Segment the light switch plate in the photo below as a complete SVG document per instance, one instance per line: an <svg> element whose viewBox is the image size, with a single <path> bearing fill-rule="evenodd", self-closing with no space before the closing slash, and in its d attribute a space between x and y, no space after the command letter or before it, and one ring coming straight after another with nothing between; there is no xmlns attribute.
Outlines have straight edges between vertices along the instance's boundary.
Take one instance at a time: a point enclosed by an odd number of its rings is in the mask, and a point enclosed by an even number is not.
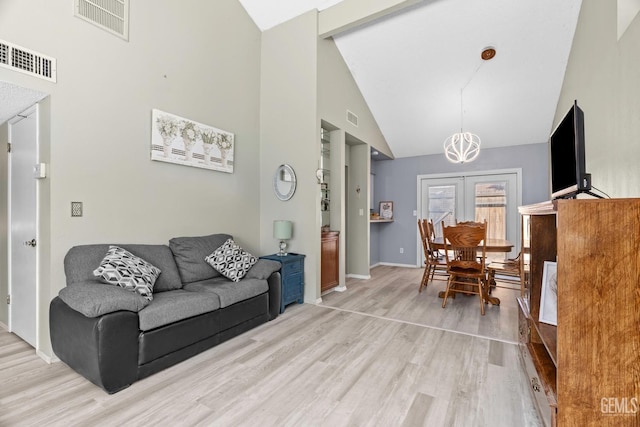
<svg viewBox="0 0 640 427"><path fill-rule="evenodd" d="M47 178L46 177L46 164L44 163L36 163L33 168L33 172L34 178L39 179Z"/></svg>

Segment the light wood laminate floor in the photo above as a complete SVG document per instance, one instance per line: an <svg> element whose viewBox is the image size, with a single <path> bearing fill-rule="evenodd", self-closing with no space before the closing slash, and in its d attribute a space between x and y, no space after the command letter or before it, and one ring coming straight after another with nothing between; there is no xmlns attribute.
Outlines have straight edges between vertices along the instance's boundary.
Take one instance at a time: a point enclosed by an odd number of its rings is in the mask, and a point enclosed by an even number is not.
<svg viewBox="0 0 640 427"><path fill-rule="evenodd" d="M341 302L342 308L304 304L288 306L284 314L270 322L137 383L115 395L108 395L60 362L49 365L37 357L32 348L12 334L0 329L0 426L76 426L362 426L538 426L526 378L519 368L516 344L446 330L421 325L417 322L384 318L388 314L407 312L414 306L421 271L402 268L380 267L373 270L373 279L358 284L350 282L346 293L326 295L325 305ZM358 313L352 308L367 305L367 288L373 280L391 286L403 286L397 277L413 282L406 294L388 289L386 305L370 313ZM419 296L424 314L435 310L442 315L455 311L465 298L461 295L443 310L439 305L432 306L425 291ZM478 302L467 308L479 314ZM382 301L383 295L379 292L375 298Z"/></svg>
<svg viewBox="0 0 640 427"><path fill-rule="evenodd" d="M458 294L455 299L448 298L446 307L442 309L442 299L437 297L438 292L446 290L446 282L441 280L429 282L427 288L417 293L423 270L415 268L405 268L389 266L378 266L371 270L372 276L371 280L347 279L347 292L332 292L323 296L323 305L381 317L403 321L513 343L518 343L518 311L516 298L519 294L519 290L510 289L501 284L493 290L492 295L499 298L502 303L498 306L485 304L485 316L480 315L479 296Z"/></svg>

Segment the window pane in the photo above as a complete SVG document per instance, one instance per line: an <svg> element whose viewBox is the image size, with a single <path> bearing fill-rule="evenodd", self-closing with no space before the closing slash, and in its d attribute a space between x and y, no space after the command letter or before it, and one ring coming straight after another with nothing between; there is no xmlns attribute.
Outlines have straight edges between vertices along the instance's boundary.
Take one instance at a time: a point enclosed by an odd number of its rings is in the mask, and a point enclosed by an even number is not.
<svg viewBox="0 0 640 427"><path fill-rule="evenodd" d="M429 192L428 196L429 204L428 209L429 215L429 219L433 220L435 233L437 237L442 237L442 227L441 222L448 226L453 224L454 226L456 214L455 210L456 202L456 189L455 185L446 185L444 186L430 186L428 190Z"/></svg>
<svg viewBox="0 0 640 427"><path fill-rule="evenodd" d="M499 183L479 183L475 185L475 221L482 221L487 220L487 237L497 239L506 239L506 181Z"/></svg>

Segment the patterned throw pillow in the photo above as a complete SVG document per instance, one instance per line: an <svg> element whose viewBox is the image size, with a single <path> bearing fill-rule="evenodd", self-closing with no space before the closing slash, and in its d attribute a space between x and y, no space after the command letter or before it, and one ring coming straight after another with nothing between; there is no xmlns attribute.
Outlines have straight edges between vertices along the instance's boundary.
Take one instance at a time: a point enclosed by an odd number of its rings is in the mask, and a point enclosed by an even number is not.
<svg viewBox="0 0 640 427"><path fill-rule="evenodd" d="M136 256L124 249L117 246L110 246L105 258L101 261L100 266L93 272L94 276L101 278L105 283L119 286L129 291L136 292L145 298L150 301L154 298L152 294L155 282L161 272L161 270L144 260Z"/></svg>
<svg viewBox="0 0 640 427"><path fill-rule="evenodd" d="M256 257L247 252L238 245L230 238L222 245L211 254L205 258L205 261L221 274L235 282L239 282L257 261Z"/></svg>

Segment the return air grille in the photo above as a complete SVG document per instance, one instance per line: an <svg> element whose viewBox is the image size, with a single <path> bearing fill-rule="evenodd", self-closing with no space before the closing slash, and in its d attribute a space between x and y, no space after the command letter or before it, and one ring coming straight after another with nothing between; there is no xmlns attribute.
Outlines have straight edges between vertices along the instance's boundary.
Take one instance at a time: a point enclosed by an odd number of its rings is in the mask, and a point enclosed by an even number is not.
<svg viewBox="0 0 640 427"><path fill-rule="evenodd" d="M5 41L0 39L0 67L6 68L23 73L38 77L49 81L56 82L56 61L55 59Z"/></svg>
<svg viewBox="0 0 640 427"><path fill-rule="evenodd" d="M347 121L356 127L358 127L358 116L352 112L348 110L347 111Z"/></svg>
<svg viewBox="0 0 640 427"><path fill-rule="evenodd" d="M75 16L87 21L103 29L128 41L128 30L129 0L75 0Z"/></svg>

